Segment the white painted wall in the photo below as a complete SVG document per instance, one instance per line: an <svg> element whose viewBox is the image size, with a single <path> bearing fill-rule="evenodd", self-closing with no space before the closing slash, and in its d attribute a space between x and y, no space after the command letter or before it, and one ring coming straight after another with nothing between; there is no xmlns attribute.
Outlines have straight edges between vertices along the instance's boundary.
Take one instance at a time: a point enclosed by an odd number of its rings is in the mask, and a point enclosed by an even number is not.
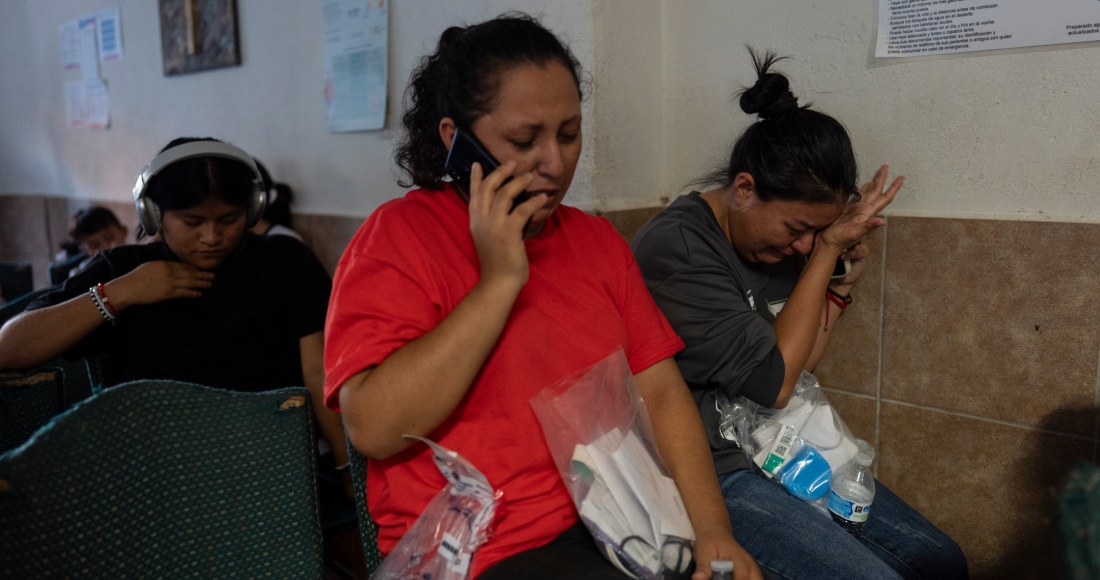
<svg viewBox="0 0 1100 580"><path fill-rule="evenodd" d="M744 44L773 49L797 57L780 67L793 78L795 93L842 121L851 132L864 177L869 177L882 162L907 176L906 186L891 208L894 215L1100 221L1100 42L1051 48L980 53L959 57L882 64L873 58L877 0L809 0L794 2L707 0L666 1L665 20L664 191L674 191L723 160L733 140L750 120L729 97L734 89L755 80Z"/></svg>
<svg viewBox="0 0 1100 580"><path fill-rule="evenodd" d="M276 178L295 187L298 211L366 216L382 202L402 194L392 153L404 87L418 57L433 49L444 27L479 21L509 10L522 10L539 17L568 41L586 68L592 64L590 1L553 2L546 0L398 0L390 3L390 104L385 131L335 134L327 132L322 94L321 0L237 0L243 66L174 77L163 76L157 2L150 0L102 0L98 3L76 0L0 0L0 193L57 194L80 199L129 200L136 175L161 146L180 135L213 135L237 144L265 162ZM57 26L63 22L111 5L121 5L125 59L101 66L111 97L111 127L106 132L65 128L63 82L79 78L79 73L59 69ZM572 202L591 205L588 167L583 166L574 184Z"/></svg>
<svg viewBox="0 0 1100 580"><path fill-rule="evenodd" d="M66 195L80 199L127 200L135 175L159 147L177 135L212 135L227 139L254 153L298 192L298 209L305 212L362 215L401 193L391 155L402 91L417 58L432 48L443 28L517 9L537 15L572 46L592 80L585 106L585 149L568 202L587 209L613 210L656 205L723 160L733 139L751 121L729 98L734 89L753 80L744 43L796 56L782 67L794 80L796 93L843 121L850 129L866 177L882 162L907 175L907 185L891 211L896 215L1100 221L1100 43L883 63L872 58L876 0L808 0L801 2L733 0L392 0L390 22L390 108L386 132L328 134L320 92L321 67L320 0L238 0L243 66L170 78L162 75L157 4L151 0L110 0L121 5L126 60L102 66L112 98L112 128L106 132L65 129L62 84L78 75L58 68L57 24L111 4L71 0L0 0L0 192Z"/></svg>
<svg viewBox="0 0 1100 580"><path fill-rule="evenodd" d="M605 211L657 205L661 192L661 181L664 144L662 139L663 93L663 29L661 0L633 0L629 2L609 0L594 2L593 37L595 56L589 92L593 108L586 130L594 134L585 145L592 154L591 171L595 207Z"/></svg>

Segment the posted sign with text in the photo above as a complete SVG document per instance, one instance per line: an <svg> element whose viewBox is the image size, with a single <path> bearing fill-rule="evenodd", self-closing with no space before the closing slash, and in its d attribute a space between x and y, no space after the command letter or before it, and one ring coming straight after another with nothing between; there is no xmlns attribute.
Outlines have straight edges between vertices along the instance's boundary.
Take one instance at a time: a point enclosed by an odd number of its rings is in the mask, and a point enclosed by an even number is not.
<svg viewBox="0 0 1100 580"><path fill-rule="evenodd" d="M879 0L879 20L876 57L907 57L1094 41L1100 41L1100 0Z"/></svg>

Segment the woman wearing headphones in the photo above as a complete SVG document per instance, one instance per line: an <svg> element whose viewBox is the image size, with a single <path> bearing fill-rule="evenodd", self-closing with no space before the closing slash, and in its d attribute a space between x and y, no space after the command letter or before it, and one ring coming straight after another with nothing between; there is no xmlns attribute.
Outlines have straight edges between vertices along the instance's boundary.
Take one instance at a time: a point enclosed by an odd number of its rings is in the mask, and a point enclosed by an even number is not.
<svg viewBox="0 0 1100 580"><path fill-rule="evenodd" d="M90 264L61 287L33 301L25 312L0 328L0 370L34 367L62 354L73 356L105 353L104 375L107 386L138 379L176 380L238 391L257 391L304 384L315 397L314 411L323 434L333 447L337 464L347 464L346 447L339 416L325 408L320 397L323 383L323 327L331 284L328 274L306 246L288 237L258 237L247 230L263 212L266 195L253 159L243 150L213 139L179 138L168 144L145 170L133 192L144 235L157 235L153 243L124 246L100 253Z"/></svg>

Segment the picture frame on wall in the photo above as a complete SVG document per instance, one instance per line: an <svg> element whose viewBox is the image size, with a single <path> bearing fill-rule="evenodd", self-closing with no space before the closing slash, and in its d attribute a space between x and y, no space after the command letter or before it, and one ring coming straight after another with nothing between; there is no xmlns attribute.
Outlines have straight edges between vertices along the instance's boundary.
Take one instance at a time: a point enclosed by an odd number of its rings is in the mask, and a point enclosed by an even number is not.
<svg viewBox="0 0 1100 580"><path fill-rule="evenodd" d="M158 0L160 17L164 74L170 76L185 74L232 66L239 66L241 61L236 4L236 0Z"/></svg>

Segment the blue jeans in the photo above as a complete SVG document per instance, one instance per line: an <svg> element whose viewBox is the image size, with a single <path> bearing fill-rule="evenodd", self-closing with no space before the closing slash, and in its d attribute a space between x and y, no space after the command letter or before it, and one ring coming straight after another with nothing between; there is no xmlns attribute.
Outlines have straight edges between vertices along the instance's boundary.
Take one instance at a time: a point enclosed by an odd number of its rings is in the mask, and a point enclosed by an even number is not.
<svg viewBox="0 0 1100 580"><path fill-rule="evenodd" d="M816 509L770 481L758 469L737 471L721 475L719 481L733 526L735 538L756 560L759 565L771 572L777 580L851 580L864 579L945 580L969 578L965 556L956 543L878 481L870 516L858 540Z"/></svg>

